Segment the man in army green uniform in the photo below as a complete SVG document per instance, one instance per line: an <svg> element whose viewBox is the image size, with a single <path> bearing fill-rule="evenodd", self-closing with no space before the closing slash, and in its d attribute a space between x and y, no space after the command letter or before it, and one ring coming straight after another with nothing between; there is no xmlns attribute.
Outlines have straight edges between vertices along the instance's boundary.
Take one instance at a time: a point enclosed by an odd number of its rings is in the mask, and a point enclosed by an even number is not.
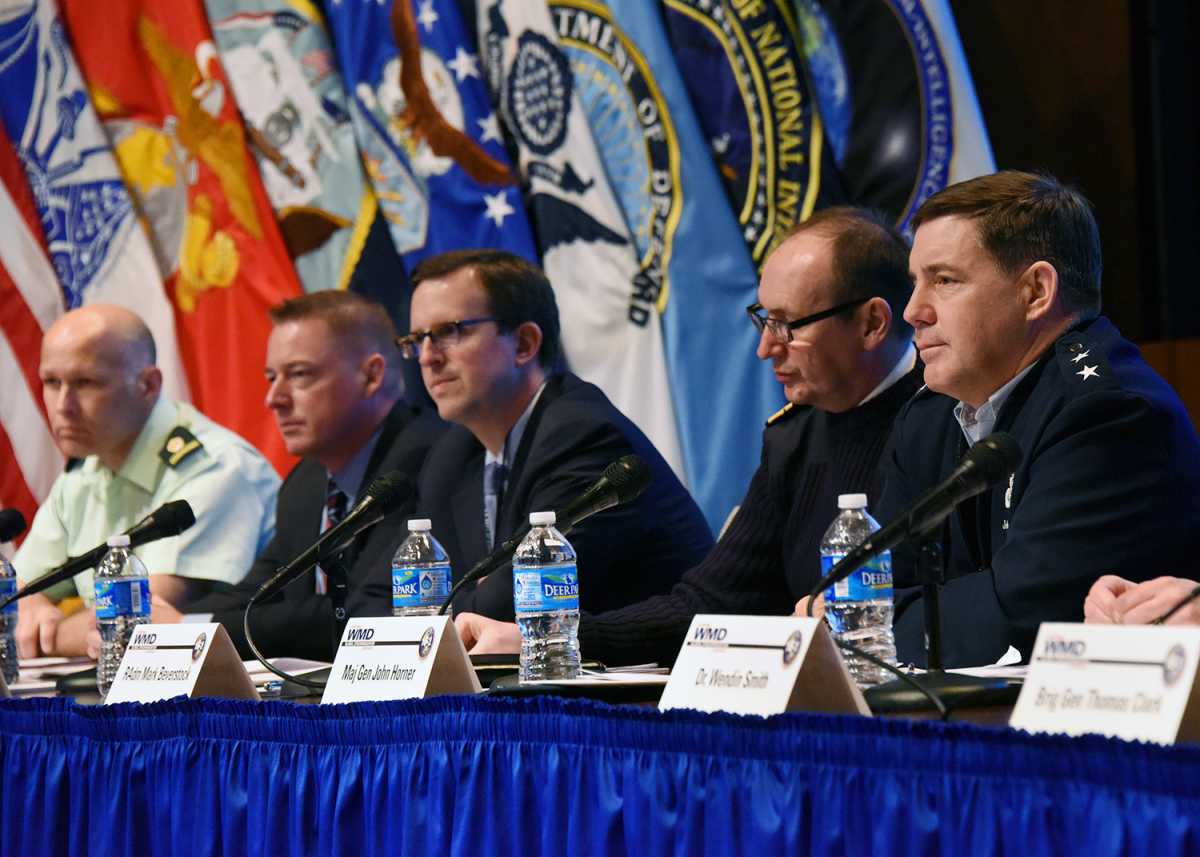
<svg viewBox="0 0 1200 857"><path fill-rule="evenodd" d="M278 476L268 462L246 441L211 421L190 406L160 397L161 376L150 331L134 313L116 306L92 305L64 314L45 332L39 370L47 414L57 447L71 462L55 482L14 561L21 582L27 583L128 528L167 501L185 499L195 512L196 524L181 534L136 549L151 574L151 593L180 608L220 583L233 584L242 579L259 551L273 535ZM22 600L16 637L20 656L83 654L92 612L87 609L67 617L58 605L63 598L78 594L88 608L94 598L90 568L69 582Z"/></svg>

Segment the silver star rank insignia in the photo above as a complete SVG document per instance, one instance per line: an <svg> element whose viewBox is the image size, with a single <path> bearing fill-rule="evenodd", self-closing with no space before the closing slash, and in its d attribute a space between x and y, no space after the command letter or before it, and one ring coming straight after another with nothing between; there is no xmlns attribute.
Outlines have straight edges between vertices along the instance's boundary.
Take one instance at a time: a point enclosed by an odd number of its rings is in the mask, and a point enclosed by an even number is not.
<svg viewBox="0 0 1200 857"><path fill-rule="evenodd" d="M1077 363L1089 356L1090 352L1085 350L1072 358L1072 363Z"/></svg>
<svg viewBox="0 0 1200 857"><path fill-rule="evenodd" d="M1091 377L1098 377L1097 370L1099 366L1088 366L1085 364L1082 370L1074 374L1081 376L1085 380Z"/></svg>

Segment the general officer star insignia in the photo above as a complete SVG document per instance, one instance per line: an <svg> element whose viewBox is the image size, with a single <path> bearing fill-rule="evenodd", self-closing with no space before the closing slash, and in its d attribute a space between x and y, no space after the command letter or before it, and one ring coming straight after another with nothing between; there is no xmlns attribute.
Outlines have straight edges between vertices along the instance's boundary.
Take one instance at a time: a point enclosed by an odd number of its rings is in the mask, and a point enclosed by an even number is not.
<svg viewBox="0 0 1200 857"><path fill-rule="evenodd" d="M1073 363L1077 363L1082 360L1088 357L1091 351L1083 351L1074 357L1073 357L1071 361Z"/></svg>
<svg viewBox="0 0 1200 857"><path fill-rule="evenodd" d="M1082 376L1085 380L1091 377L1098 377L1097 370L1099 366L1088 366L1085 364L1082 370L1074 374Z"/></svg>

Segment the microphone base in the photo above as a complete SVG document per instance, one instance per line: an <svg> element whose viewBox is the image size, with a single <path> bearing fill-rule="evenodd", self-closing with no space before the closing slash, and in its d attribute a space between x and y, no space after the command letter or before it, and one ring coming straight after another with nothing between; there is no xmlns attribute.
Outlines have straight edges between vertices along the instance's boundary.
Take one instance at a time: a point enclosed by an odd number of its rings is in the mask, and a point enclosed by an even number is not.
<svg viewBox="0 0 1200 857"><path fill-rule="evenodd" d="M972 676L935 670L920 674L915 674L910 677L941 700L949 711L986 708L1012 708L1023 685L1020 680ZM863 692L869 708L877 715L908 714L937 711L929 699L907 683L897 679L876 686Z"/></svg>

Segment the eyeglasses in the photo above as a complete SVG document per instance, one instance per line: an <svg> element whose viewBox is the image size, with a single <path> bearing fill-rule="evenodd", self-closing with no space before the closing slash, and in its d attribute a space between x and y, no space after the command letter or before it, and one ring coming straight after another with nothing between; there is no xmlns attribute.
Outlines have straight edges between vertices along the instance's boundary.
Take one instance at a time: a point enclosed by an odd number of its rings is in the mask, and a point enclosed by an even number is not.
<svg viewBox="0 0 1200 857"><path fill-rule="evenodd" d="M431 347L439 350L448 345L454 345L460 340L463 329L473 325L497 321L496 317L480 317L437 324L427 330L415 330L405 336L397 338L396 343L403 357L410 360L419 359L423 341L428 337Z"/></svg>
<svg viewBox="0 0 1200 857"><path fill-rule="evenodd" d="M765 329L778 341L785 344L792 341L792 331L840 313L869 301L872 297L861 297L835 306L829 309L812 314L793 321L773 318L759 312L764 308L760 303L752 304L745 309L759 335Z"/></svg>

